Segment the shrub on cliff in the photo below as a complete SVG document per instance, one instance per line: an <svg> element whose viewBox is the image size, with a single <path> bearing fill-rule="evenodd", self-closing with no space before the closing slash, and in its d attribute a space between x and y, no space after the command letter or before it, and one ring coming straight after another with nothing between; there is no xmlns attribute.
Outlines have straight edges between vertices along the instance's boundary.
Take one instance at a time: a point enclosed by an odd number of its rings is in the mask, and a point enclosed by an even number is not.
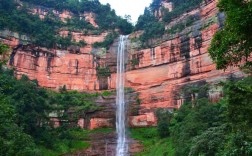
<svg viewBox="0 0 252 156"><path fill-rule="evenodd" d="M199 4L203 1L201 0L172 0L168 1L174 3L174 9L170 12L166 9L164 8L161 10L163 13L162 21L155 17L154 12L159 9L160 9L161 5L161 1L159 0L153 0L153 1L150 6L150 7L145 9L144 14L139 16L137 23L135 27L135 30L142 30L144 31L140 38L142 42L146 45L149 45L145 42L148 42L149 40L162 37L165 33L165 27L164 23L170 23L172 19L177 17L188 11L189 11L199 6ZM178 31L182 31L179 29L184 29L185 26L182 25L182 28L178 29ZM190 21L186 21L185 23L186 23ZM186 24L189 25L189 24L190 23Z"/></svg>
<svg viewBox="0 0 252 156"><path fill-rule="evenodd" d="M139 16L138 21L135 27L135 30L144 30L144 32L141 36L140 39L142 42L146 42L150 39L161 37L164 33L165 29L164 25L160 22L158 20L153 14L150 9L146 8L145 9L144 14Z"/></svg>
<svg viewBox="0 0 252 156"><path fill-rule="evenodd" d="M200 6L198 5L204 0L171 0L168 2L172 2L174 7L172 11L170 12L166 10L163 11L164 17L163 16L163 21L166 23L170 23L172 19L176 18L186 12L188 12Z"/></svg>
<svg viewBox="0 0 252 156"><path fill-rule="evenodd" d="M31 4L39 5L50 8L54 8L59 11L68 10L75 14L79 15L81 13L88 12L92 12L96 14L96 16L95 20L101 29L106 30L111 29L109 30L114 30L115 28L119 28L122 33L127 34L131 33L133 25L126 20L121 17L117 16L114 10L112 9L111 8L109 4L104 5L102 4L97 0L91 0L93 1L87 0L80 0L82 1L76 0L27 0L23 0L21 1L28 2ZM84 22L83 20L80 21Z"/></svg>
<svg viewBox="0 0 252 156"><path fill-rule="evenodd" d="M0 43L0 70L3 70L1 69L3 64L6 64L7 60L5 57L6 57L6 54L9 49L9 47L7 45Z"/></svg>
<svg viewBox="0 0 252 156"><path fill-rule="evenodd" d="M95 42L93 45L94 48L97 48L102 47L107 49L108 50L110 46L111 45L112 45L114 41L119 35L117 32L113 32L111 33L106 36L104 41L102 42Z"/></svg>

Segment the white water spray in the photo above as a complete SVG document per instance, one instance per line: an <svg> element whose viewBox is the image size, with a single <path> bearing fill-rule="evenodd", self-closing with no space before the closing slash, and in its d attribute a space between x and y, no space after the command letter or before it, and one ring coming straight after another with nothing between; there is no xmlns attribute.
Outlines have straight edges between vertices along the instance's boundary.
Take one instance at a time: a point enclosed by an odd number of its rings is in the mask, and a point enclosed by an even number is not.
<svg viewBox="0 0 252 156"><path fill-rule="evenodd" d="M116 115L116 121L117 139L117 143L116 156L126 156L128 152L128 147L126 135L126 126L125 122L126 116L126 111L124 93L124 88L125 74L124 76L125 68L125 56L124 54L128 36L120 36L119 45L118 44L117 63L117 79L116 83L117 95L116 102L117 106Z"/></svg>

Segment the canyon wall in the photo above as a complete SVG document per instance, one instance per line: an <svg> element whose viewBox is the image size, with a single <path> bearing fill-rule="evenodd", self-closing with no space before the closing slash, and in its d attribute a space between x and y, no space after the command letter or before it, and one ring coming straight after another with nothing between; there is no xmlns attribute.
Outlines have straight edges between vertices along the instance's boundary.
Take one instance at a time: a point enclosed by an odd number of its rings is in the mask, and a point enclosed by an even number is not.
<svg viewBox="0 0 252 156"><path fill-rule="evenodd" d="M78 55L69 53L68 51L57 50L53 51L49 51L45 49L35 49L28 46L23 46L17 50L15 55L10 63L15 69L16 74L18 78L22 75L27 75L31 79L38 79L39 85L48 88L57 89L60 87L66 86L67 89L72 90L88 90L92 91L96 89L96 82L97 82L95 66L92 55L88 54L80 54Z"/></svg>
<svg viewBox="0 0 252 156"><path fill-rule="evenodd" d="M53 89L57 89L64 86L69 90L88 91L92 91L99 90L99 83L96 72L97 62L96 57L92 53L92 47L91 45L95 42L104 40L105 34L90 36L76 35L76 33L72 33L75 34L74 38L87 41L88 45L82 48L82 47L73 46L68 48L68 50L49 49L40 47L26 43L18 37L13 36L6 38L0 39L5 43L9 45L13 48L10 58L9 65L15 68L15 72L18 78L22 75L27 75L31 79L37 79L40 86ZM5 34L5 31L0 33Z"/></svg>
<svg viewBox="0 0 252 156"><path fill-rule="evenodd" d="M245 75L236 67L229 67L226 71L220 70L216 70L216 67L209 55L207 50L214 34L223 26L224 18L224 14L219 12L216 6L218 1L212 1L207 3L204 3L198 8L182 15L165 27L168 29L185 20L190 16L198 17L191 26L187 26L184 30L178 33L165 35L162 38L150 41L151 43L151 48L134 47L134 43L128 48L129 53L128 70L126 73L126 86L131 88L139 94L139 105L137 115L131 114L129 122L132 127L136 127L155 126L157 122L155 115L155 112L159 107L171 111L178 108L187 100L195 100L192 98L203 97L207 97L213 102L217 101L222 95L221 88L218 83L231 77L241 77ZM183 95L180 90L186 86L199 87L204 85L209 83L210 87L208 93L199 93L196 95ZM116 75L112 75L112 82L115 82Z"/></svg>
<svg viewBox="0 0 252 156"><path fill-rule="evenodd" d="M175 19L168 25L166 25L167 33L162 38L150 40L148 48L143 48L136 42L138 33L132 34L129 37L127 60L126 85L130 92L127 96L127 102L129 105L129 124L133 127L157 126L157 119L155 113L158 108L162 108L171 111L178 108L187 100L196 98L201 95L182 95L180 91L183 87L189 86L196 87L202 86L206 84L210 84L210 90L206 93L201 92L203 96L209 97L211 101L217 101L222 95L221 89L217 84L221 81L233 77L242 77L243 73L236 67L231 67L225 71L217 70L209 55L207 50L210 44L212 38L216 31L222 27L224 22L224 14L219 12L216 6L218 2L214 0L206 3L202 3L198 8L186 13ZM91 92L103 90L111 90L116 89L116 55L118 40L113 44L109 51L102 49L94 49L91 45L95 42L104 40L106 34L96 35L85 35L79 32L71 32L75 41L84 40L88 45L76 51L73 47L67 50L47 49L25 44L29 39L12 34L6 36L6 32L1 32L2 41L12 46L13 50L9 64L15 68L15 72L18 78L25 73L30 79L37 79L40 86L53 89L57 89L65 85L67 89L71 90L86 91ZM81 127L93 129L100 127L115 127L115 97L112 96L108 97L101 97L95 103L102 107L101 111L91 112L86 116L80 119L79 123ZM193 16L195 20L190 26L186 26L182 31L176 33L168 32L169 29L186 20L189 16ZM97 73L97 67L109 67L111 75L99 77ZM88 14L87 18L95 27L96 24L92 22L92 15ZM64 31L60 31L61 36L67 35L70 32ZM62 21L66 17L62 15ZM64 12L68 15L70 13ZM40 12L40 10L34 10Z"/></svg>
<svg viewBox="0 0 252 156"><path fill-rule="evenodd" d="M96 69L99 64L97 57L101 57L102 53L104 53L104 49L100 48L93 48L92 45L97 42L103 42L109 32L107 30L96 35L87 34L79 30L71 31L60 28L59 35L64 38L71 34L72 41L77 42L83 41L87 45L83 46L70 46L65 50L58 48L58 45L51 49L36 46L31 43L32 39L28 36L6 30L0 31L0 41L5 44L9 45L13 50L10 56L9 66L15 68L15 73L18 78L23 75L27 75L31 79L37 79L40 86L57 90L61 87L65 86L68 90L91 91L100 90L99 81L96 73ZM50 10L49 8L34 6L36 7L30 10L32 14L38 14L42 20L47 15ZM72 13L65 10L61 12L53 10L53 13L60 18L63 22L69 18L71 18ZM99 26L94 21L94 15L91 13L85 13L80 17L85 19L97 28Z"/></svg>
<svg viewBox="0 0 252 156"><path fill-rule="evenodd" d="M20 78L23 74L27 76L32 80L37 79L39 86L52 89L57 91L63 87L69 90L74 90L91 93L98 92L102 89L109 89L108 77L98 77L97 70L98 66L103 65L102 58L107 55L105 48L93 48L93 44L97 42L103 42L111 30L106 30L96 33L86 30L71 29L65 28L59 28L58 35L62 37L68 37L71 33L71 41L78 43L82 40L85 45L79 46L70 46L63 50L60 45L55 44L54 48L49 49L49 48L42 47L32 44L32 37L7 30L0 30L0 42L9 45L12 50L9 57L10 59L8 63L9 67L14 69L16 78ZM115 111L115 97L106 97L100 96L95 100L95 104L100 107L99 111L89 112L81 116L78 123L80 127L92 129L100 127L114 127ZM45 18L47 14L52 13L63 22L65 22L73 17L73 13L66 10L60 11L54 10L40 6L30 6L31 8L27 10L32 14L37 14L41 20ZM85 12L78 17L83 18L95 27L99 27L95 22L95 15L91 12ZM59 126L61 122L58 118L57 114L51 112L50 117L55 127Z"/></svg>

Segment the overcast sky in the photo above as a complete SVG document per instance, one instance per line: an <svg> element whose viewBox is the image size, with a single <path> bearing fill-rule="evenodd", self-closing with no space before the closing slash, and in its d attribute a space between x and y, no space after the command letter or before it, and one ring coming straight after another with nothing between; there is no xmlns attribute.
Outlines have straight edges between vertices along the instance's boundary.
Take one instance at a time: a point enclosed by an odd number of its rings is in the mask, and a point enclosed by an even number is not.
<svg viewBox="0 0 252 156"><path fill-rule="evenodd" d="M144 10L144 8L149 6L152 1L153 0L99 0L102 4L106 4L108 3L110 4L112 9L115 9L117 15L124 17L124 15L131 15L132 21L134 23L136 22L140 14L143 14Z"/></svg>

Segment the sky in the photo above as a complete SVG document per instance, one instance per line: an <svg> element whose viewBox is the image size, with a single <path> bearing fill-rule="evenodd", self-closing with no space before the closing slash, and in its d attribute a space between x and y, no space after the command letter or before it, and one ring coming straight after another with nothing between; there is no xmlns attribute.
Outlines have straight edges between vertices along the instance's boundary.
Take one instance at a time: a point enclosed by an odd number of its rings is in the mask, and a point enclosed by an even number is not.
<svg viewBox="0 0 252 156"><path fill-rule="evenodd" d="M117 15L124 17L126 15L131 15L132 22L135 23L140 15L144 13L144 8L149 6L152 1L153 0L98 0L103 4L105 4L109 3L110 4L112 9L115 9Z"/></svg>

